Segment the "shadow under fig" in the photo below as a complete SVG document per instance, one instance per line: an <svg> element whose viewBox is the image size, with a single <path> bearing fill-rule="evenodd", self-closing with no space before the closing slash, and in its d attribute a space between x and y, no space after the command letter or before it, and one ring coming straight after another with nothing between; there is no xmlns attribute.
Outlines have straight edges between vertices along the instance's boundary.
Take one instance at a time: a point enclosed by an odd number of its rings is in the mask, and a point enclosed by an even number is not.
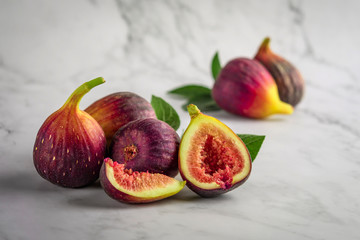
<svg viewBox="0 0 360 240"><path fill-rule="evenodd" d="M11 192L16 192L29 193L35 192L39 193L54 192L59 190L59 187L48 182L39 176L34 170L34 172L28 171L30 172L25 172L7 173L0 175L0 189L2 193Z"/></svg>
<svg viewBox="0 0 360 240"><path fill-rule="evenodd" d="M141 209L149 207L160 206L172 205L178 203L188 204L189 203L195 203L197 204L201 201L205 203L209 203L214 202L218 203L222 202L227 201L232 198L227 195L222 195L212 198L203 198L196 194L186 187L178 193L168 198L161 200L153 202L143 204L125 203L120 202L108 196L101 187L102 186L95 184L89 188L92 190L86 194L66 200L66 204L87 209L91 208L108 209ZM99 188L96 186L101 186Z"/></svg>
<svg viewBox="0 0 360 240"><path fill-rule="evenodd" d="M104 191L99 189L88 194L83 196L70 199L67 200L67 204L78 207L89 209L97 208L102 209L141 209L149 207L164 205L171 204L175 200L174 196L169 198L158 201L147 203L126 203L120 202L108 196Z"/></svg>
<svg viewBox="0 0 360 240"><path fill-rule="evenodd" d="M223 194L213 197L205 198L200 196L194 192L192 191L187 187L186 187L177 194L171 197L171 199L173 199L179 202L192 202L196 203L200 201L208 203L213 201L218 203L223 201L227 201L232 198L231 197L229 194Z"/></svg>
<svg viewBox="0 0 360 240"><path fill-rule="evenodd" d="M143 208L157 206L162 206L171 205L175 203L180 203L187 204L192 202L197 204L200 200L205 203L209 203L214 201L218 202L227 201L230 197L223 195L213 198L203 198L199 196L186 187L178 193L168 198L155 202L143 204L128 204L117 201L109 197L102 188L99 180L92 184L81 188L66 188L55 185L47 181L39 176L36 171L20 171L18 172L7 173L0 175L0 190L4 195L13 193L32 194L40 195L43 194L49 194L57 192L66 195L65 202L66 205L74 206L84 208L116 209L135 208Z"/></svg>
<svg viewBox="0 0 360 240"><path fill-rule="evenodd" d="M82 189L102 189L101 185L99 180L89 185L83 187L77 188L67 188L63 187L53 184L39 176L36 171L31 171L23 172L25 171L20 171L15 173L13 172L0 175L0 191L3 193L14 193L12 192L30 193L43 194L55 192L62 192L66 191L71 192L71 190Z"/></svg>
<svg viewBox="0 0 360 240"><path fill-rule="evenodd" d="M72 199L67 199L67 204L77 207L85 208L89 209L90 208L111 209L129 208L132 206L127 204L121 203L111 198L105 193L103 189L99 188L100 189L92 189L92 191L88 194L77 197L71 198Z"/></svg>

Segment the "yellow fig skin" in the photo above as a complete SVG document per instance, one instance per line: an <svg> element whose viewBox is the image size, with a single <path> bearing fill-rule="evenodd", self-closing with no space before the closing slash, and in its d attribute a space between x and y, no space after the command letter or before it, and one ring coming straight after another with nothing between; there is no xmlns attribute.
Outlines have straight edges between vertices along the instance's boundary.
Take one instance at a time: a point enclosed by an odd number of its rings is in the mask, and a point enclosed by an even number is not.
<svg viewBox="0 0 360 240"><path fill-rule="evenodd" d="M190 123L183 136L180 144L179 153L179 168L182 178L186 181L189 188L202 197L214 197L232 190L244 183L248 178L251 172L252 164L250 155L243 141L227 126L215 118L201 113L199 109L194 104L189 104L188 109L191 119Z"/></svg>
<svg viewBox="0 0 360 240"><path fill-rule="evenodd" d="M216 103L224 110L234 114L250 118L262 119L270 116L274 114L292 114L293 110L292 106L280 100L276 84L273 78L263 65L256 60L245 58L236 58L226 64L221 71L212 89L212 96Z"/></svg>
<svg viewBox="0 0 360 240"><path fill-rule="evenodd" d="M303 77L295 66L287 60L280 56L272 52L270 48L270 38L266 37L263 41L254 59L258 61L267 69L274 79L277 86L280 99L285 102L290 104L294 107L300 102L304 94L305 84Z"/></svg>

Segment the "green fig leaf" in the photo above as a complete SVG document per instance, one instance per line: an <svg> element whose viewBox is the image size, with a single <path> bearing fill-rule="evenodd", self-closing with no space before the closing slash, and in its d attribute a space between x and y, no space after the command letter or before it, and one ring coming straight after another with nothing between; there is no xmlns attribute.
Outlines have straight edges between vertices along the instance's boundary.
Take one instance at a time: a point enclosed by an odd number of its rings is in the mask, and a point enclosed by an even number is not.
<svg viewBox="0 0 360 240"><path fill-rule="evenodd" d="M186 85L172 90L167 93L174 94L176 94L182 96L186 98L189 98L200 95L211 95L211 89L203 86L198 85L194 85L190 84L192 85Z"/></svg>
<svg viewBox="0 0 360 240"><path fill-rule="evenodd" d="M187 99L187 101L182 107L186 112L187 110L187 105L192 104L194 104L201 108L203 112L212 111L216 111L221 110L220 108L213 99L211 93L211 89L207 87L199 85L194 85L190 84L192 85L186 85L172 90L168 92L168 93L182 96Z"/></svg>
<svg viewBox="0 0 360 240"><path fill-rule="evenodd" d="M182 105L182 108L186 111L187 111L187 107L189 104L193 104L195 105L204 112L214 111L218 111L221 110L221 109L212 98L211 94L207 95L200 95L189 98L186 104Z"/></svg>
<svg viewBox="0 0 360 240"><path fill-rule="evenodd" d="M171 105L161 98L156 96L152 95L151 102L151 104L155 112L157 119L158 119L165 122L171 126L175 131L179 128L180 124L180 120L179 116L175 110Z"/></svg>
<svg viewBox="0 0 360 240"><path fill-rule="evenodd" d="M212 60L211 67L213 78L216 82L216 80L222 68L220 62L218 52L216 52Z"/></svg>
<svg viewBox="0 0 360 240"><path fill-rule="evenodd" d="M265 136L258 135L242 134L237 134L242 140L248 149L249 152L251 157L252 161L254 161L260 149L265 138Z"/></svg>

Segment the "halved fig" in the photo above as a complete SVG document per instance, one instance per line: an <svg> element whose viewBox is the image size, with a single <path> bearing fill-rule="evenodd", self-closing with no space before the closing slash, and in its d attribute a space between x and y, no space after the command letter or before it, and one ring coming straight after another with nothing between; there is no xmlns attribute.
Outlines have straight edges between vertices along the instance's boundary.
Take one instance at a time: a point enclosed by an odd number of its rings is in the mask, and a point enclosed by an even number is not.
<svg viewBox="0 0 360 240"><path fill-rule="evenodd" d="M124 164L120 164L111 160L110 158L106 158L102 166L100 173L100 182L106 193L112 198L121 202L130 203L145 203L157 201L171 196L179 192L185 185L186 181L180 181L162 174L154 173L133 171L130 169L125 169Z"/></svg>
<svg viewBox="0 0 360 240"><path fill-rule="evenodd" d="M187 182L187 186L196 193L203 197L213 197L224 193L234 189L244 183L250 175L252 164L251 158L247 148L241 139L227 126L218 120L210 116L201 113L197 106L190 104L188 109L191 119L190 123L182 138L179 149L179 168L181 176Z"/></svg>

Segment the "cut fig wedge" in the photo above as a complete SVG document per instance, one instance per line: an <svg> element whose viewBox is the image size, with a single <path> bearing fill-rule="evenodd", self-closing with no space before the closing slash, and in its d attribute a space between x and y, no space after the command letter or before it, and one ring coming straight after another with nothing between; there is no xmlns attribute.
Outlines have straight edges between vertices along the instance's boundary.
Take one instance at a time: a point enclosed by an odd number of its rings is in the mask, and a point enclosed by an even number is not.
<svg viewBox="0 0 360 240"><path fill-rule="evenodd" d="M187 186L202 197L213 197L224 193L234 189L246 181L250 175L252 164L251 158L247 148L243 142L231 129L221 122L214 118L201 113L199 109L194 105L190 104L188 110L191 117L191 121L182 138L179 150L179 168L182 178L187 181Z"/></svg>
<svg viewBox="0 0 360 240"><path fill-rule="evenodd" d="M133 171L130 169L126 169L124 164L120 164L111 160L110 158L106 158L102 166L100 173L100 182L106 193L112 198L121 202L130 203L145 203L152 202L172 196L182 190L186 183L185 181L180 181L162 174L154 173Z"/></svg>

